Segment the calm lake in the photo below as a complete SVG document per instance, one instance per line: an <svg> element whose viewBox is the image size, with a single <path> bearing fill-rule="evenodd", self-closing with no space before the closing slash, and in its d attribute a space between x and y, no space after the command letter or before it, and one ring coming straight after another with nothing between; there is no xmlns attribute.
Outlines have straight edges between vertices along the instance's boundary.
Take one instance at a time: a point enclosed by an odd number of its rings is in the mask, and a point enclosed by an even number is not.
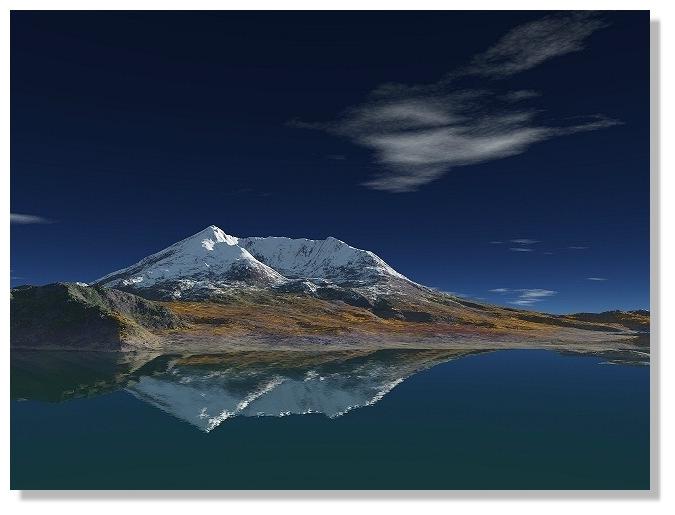
<svg viewBox="0 0 675 515"><path fill-rule="evenodd" d="M188 357L165 355L122 356L104 353L12 352L11 457L11 488L16 489L649 489L649 367L639 363L645 357L597 356L534 350L508 350L475 353L452 351L390 351L371 352L250 352Z"/></svg>

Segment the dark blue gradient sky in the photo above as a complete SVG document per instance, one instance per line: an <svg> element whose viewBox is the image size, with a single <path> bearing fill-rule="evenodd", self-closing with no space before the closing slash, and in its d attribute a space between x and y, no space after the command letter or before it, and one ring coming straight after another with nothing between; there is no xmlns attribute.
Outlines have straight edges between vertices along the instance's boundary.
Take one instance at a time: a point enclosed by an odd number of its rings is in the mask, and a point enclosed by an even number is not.
<svg viewBox="0 0 675 515"><path fill-rule="evenodd" d="M360 13L67 13L12 12L11 30L11 212L42 217L52 223L13 223L11 233L12 284L89 281L133 262L213 223L237 236L337 237L352 245L374 251L404 275L430 286L504 304L527 300L525 289L549 291L521 307L556 312L649 307L649 21L647 12L600 13L598 26L577 48L515 73L497 76L472 72L449 85L439 82L450 73L460 74L508 33L547 14L534 12ZM404 192L365 184L383 176L386 184L414 171L416 181L432 168L402 168L368 144L371 128L344 129L359 111L377 102L370 93L388 82L446 91L538 92L526 102L539 127L568 127L613 119L605 126L546 136L509 156L456 163L456 152L446 158L444 171ZM490 109L478 99L469 109L483 121L464 121L472 136L489 132ZM512 243L513 239L539 240L532 244Z"/></svg>

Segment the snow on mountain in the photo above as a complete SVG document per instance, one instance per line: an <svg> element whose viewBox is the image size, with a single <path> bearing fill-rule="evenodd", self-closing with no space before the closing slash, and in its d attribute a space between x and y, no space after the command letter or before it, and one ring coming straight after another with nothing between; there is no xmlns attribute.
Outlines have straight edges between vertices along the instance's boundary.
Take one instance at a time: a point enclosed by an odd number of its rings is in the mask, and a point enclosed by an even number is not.
<svg viewBox="0 0 675 515"><path fill-rule="evenodd" d="M131 287L137 289L156 287L164 283L175 283L175 297L179 297L181 290L205 283L218 283L241 282L258 285L271 285L284 283L285 278L273 269L257 260L245 249L237 245L237 238L226 234L215 226L210 226L202 231L143 259L134 265L112 273L98 279L96 283L111 287Z"/></svg>
<svg viewBox="0 0 675 515"><path fill-rule="evenodd" d="M313 291L316 284L328 284L366 286L390 278L409 281L372 252L358 249L332 237L323 240L293 239L282 237L260 237L240 238L226 234L217 226L209 226L204 230L143 259L135 264L102 277L95 282L104 286L135 290L152 289L159 291L159 296L175 298L220 291L235 286L278 287L296 284L304 290Z"/></svg>
<svg viewBox="0 0 675 515"><path fill-rule="evenodd" d="M270 266L288 278L301 279L321 279L340 283L348 281L371 282L380 278L391 277L405 278L372 252L355 248L331 236L325 240L293 239L282 237L252 237L239 239L239 245L246 249L259 260Z"/></svg>

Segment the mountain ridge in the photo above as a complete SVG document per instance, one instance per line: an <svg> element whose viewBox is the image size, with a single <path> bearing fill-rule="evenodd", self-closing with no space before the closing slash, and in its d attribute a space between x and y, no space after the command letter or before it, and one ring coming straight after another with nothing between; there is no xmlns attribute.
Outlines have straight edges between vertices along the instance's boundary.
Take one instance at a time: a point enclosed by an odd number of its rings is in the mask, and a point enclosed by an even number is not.
<svg viewBox="0 0 675 515"><path fill-rule="evenodd" d="M649 329L649 313L626 313L554 315L476 302L426 287L405 277L372 252L355 248L333 237L320 240L262 237L241 238L227 234L215 226L211 226L144 258L130 266L105 275L90 286L81 283L12 289L12 346L26 346L32 342L66 348L96 348L101 342L87 340L102 338L111 350L130 350L142 348L195 348L206 351L245 346L305 348L309 347L386 348L394 347L435 348L480 344L518 346L587 344L641 338L640 348Z"/></svg>
<svg viewBox="0 0 675 515"><path fill-rule="evenodd" d="M231 288L255 287L279 287L285 290L309 293L322 286L353 287L371 286L392 281L417 287L422 287L395 270L373 252L356 248L334 237L318 240L272 236L241 238L227 234L214 224L127 267L108 274L94 281L94 284L140 293L144 291L153 298L168 300L202 298L220 294Z"/></svg>

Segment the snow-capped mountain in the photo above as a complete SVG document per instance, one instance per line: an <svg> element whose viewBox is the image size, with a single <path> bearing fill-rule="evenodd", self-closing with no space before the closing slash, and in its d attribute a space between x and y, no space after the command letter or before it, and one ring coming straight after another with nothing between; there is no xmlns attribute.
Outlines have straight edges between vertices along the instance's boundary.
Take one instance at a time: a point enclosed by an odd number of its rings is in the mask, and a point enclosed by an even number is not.
<svg viewBox="0 0 675 515"><path fill-rule="evenodd" d="M318 286L368 286L394 279L413 284L372 252L355 248L337 239L330 237L324 240L296 239L281 237L260 237L240 238L226 234L219 228L213 225L185 239L126 268L116 271L97 280L95 284L140 292L152 292L152 296L163 298L186 298L207 296L213 293L222 293L237 287L277 288L288 291L315 291Z"/></svg>

